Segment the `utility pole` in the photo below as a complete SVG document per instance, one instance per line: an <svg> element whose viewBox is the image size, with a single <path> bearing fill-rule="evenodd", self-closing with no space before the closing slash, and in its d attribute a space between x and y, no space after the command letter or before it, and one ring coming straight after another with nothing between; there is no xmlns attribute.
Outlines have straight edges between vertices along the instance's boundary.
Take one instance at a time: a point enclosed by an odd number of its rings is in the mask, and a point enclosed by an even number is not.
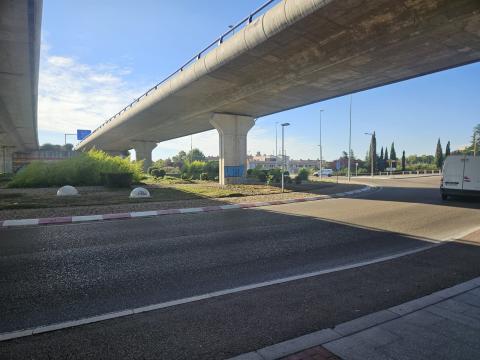
<svg viewBox="0 0 480 360"><path fill-rule="evenodd" d="M277 132L278 126L278 122L275 122L275 156L276 160L274 161L278 161L278 139Z"/></svg>
<svg viewBox="0 0 480 360"><path fill-rule="evenodd" d="M319 126L320 124L319 137L319 152L320 160L319 169L319 173L320 179L322 178L323 174L323 165L322 146L322 112L325 110L321 109L320 110L320 121Z"/></svg>
<svg viewBox="0 0 480 360"><path fill-rule="evenodd" d="M474 135L474 157L476 157L477 149L477 141L476 139L477 133L475 130Z"/></svg>
<svg viewBox="0 0 480 360"><path fill-rule="evenodd" d="M350 110L349 129L349 144L348 163L348 180L350 183L351 177L351 136L352 118L352 101L353 95L351 95L350 98Z"/></svg>
<svg viewBox="0 0 480 360"><path fill-rule="evenodd" d="M281 123L282 129L282 167L281 182L282 194L284 191L284 181L285 163L285 158L284 139L284 131L285 127L291 125L288 123L283 123L282 125Z"/></svg>
<svg viewBox="0 0 480 360"><path fill-rule="evenodd" d="M193 162L193 135L191 135L191 143L190 158L190 162Z"/></svg>

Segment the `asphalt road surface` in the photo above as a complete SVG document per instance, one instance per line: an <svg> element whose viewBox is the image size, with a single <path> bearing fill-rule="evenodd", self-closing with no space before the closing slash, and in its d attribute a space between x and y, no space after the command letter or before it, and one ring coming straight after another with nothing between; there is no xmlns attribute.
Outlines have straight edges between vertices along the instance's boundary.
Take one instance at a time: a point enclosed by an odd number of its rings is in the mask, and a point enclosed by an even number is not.
<svg viewBox="0 0 480 360"><path fill-rule="evenodd" d="M372 180L381 189L360 197L336 199L259 208L86 224L8 229L0 230L0 333L46 325L154 304L360 262L424 247L435 241L458 239L480 227L480 203L461 199L442 202L438 189L439 177ZM226 358L333 325L416 298L480 275L480 248L475 241L449 243L411 255L375 264L199 301L150 312L8 341L0 342L0 358L163 358L167 359Z"/></svg>

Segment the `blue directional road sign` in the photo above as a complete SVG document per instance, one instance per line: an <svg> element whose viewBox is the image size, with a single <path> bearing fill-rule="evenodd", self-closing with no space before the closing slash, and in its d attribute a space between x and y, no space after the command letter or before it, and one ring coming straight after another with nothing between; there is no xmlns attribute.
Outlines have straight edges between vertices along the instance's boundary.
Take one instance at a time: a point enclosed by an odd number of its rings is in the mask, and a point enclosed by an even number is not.
<svg viewBox="0 0 480 360"><path fill-rule="evenodd" d="M77 129L77 140L82 140L86 138L87 136L91 134L91 130L83 130Z"/></svg>

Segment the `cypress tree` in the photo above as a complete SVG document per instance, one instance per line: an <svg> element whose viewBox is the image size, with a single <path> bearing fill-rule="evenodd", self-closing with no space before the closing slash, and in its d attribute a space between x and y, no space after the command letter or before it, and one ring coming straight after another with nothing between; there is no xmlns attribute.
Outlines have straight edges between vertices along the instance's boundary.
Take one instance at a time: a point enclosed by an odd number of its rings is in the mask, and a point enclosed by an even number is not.
<svg viewBox="0 0 480 360"><path fill-rule="evenodd" d="M440 169L442 168L443 164L443 152L441 144L440 139L438 139L435 155L435 163L437 168Z"/></svg>
<svg viewBox="0 0 480 360"><path fill-rule="evenodd" d="M374 167L373 171L375 172L377 169L378 168L376 148L376 136L375 132L373 132L371 140L369 155L369 162L368 166L370 170L371 166L372 162L373 162Z"/></svg>
<svg viewBox="0 0 480 360"><path fill-rule="evenodd" d="M450 145L450 141L448 141L446 147L445 154L445 158L449 156L451 152Z"/></svg>
<svg viewBox="0 0 480 360"><path fill-rule="evenodd" d="M387 147L385 147L384 158L384 169L388 168L389 166L389 156L388 152Z"/></svg>
<svg viewBox="0 0 480 360"><path fill-rule="evenodd" d="M384 171L384 158L383 160L384 155L384 151L383 146L381 149L380 156L378 160L378 170L380 171Z"/></svg>
<svg viewBox="0 0 480 360"><path fill-rule="evenodd" d="M390 159L396 161L397 159L394 143L393 141L392 143L390 153Z"/></svg>
<svg viewBox="0 0 480 360"><path fill-rule="evenodd" d="M401 165L402 163L402 171L405 171L406 167L406 160L405 151L403 151L402 156Z"/></svg>

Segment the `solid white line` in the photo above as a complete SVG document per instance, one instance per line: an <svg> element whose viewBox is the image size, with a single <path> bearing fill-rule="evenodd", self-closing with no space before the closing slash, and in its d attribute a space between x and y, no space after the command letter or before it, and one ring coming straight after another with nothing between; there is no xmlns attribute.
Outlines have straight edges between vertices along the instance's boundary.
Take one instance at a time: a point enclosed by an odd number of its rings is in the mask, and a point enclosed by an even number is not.
<svg viewBox="0 0 480 360"><path fill-rule="evenodd" d="M30 329L26 329L0 334L0 342L3 341L28 336L35 334L64 329L121 317L162 309L179 305L241 292L295 281L345 270L348 270L391 260L410 255L434 248L442 244L441 242L436 242L416 249L405 251L392 255L372 259L356 263L308 273L242 286L213 292L186 298L125 310L74 320L53 324L41 326Z"/></svg>
<svg viewBox="0 0 480 360"><path fill-rule="evenodd" d="M329 343L334 342L361 332L370 328L374 328L381 325L395 320L446 300L476 288L480 287L480 276L474 279L414 300L349 321L339 324L334 327L324 329L259 349L230 358L227 360L248 360L257 359L259 360L284 358L289 355L303 351L316 346L328 346ZM337 330L343 327L347 327L352 331L348 334L343 334ZM398 316L386 317L384 313L388 311ZM445 292L449 296L442 297ZM402 307L406 307L399 312Z"/></svg>

